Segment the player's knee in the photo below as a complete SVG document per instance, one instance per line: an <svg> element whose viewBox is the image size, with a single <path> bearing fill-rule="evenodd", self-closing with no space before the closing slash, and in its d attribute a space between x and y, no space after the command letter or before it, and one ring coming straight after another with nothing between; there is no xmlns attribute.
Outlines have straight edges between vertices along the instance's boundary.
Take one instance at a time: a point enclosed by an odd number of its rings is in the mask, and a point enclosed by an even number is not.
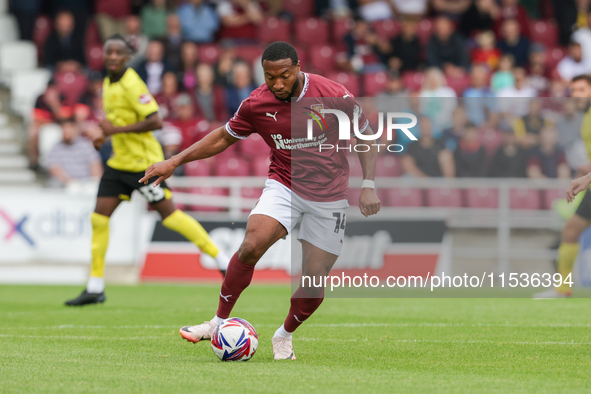
<svg viewBox="0 0 591 394"><path fill-rule="evenodd" d="M580 236L585 227L574 217L568 220L563 230L562 237L562 241L566 243L577 243Z"/></svg>
<svg viewBox="0 0 591 394"><path fill-rule="evenodd" d="M238 257L243 264L255 265L265 252L266 250L260 243L245 238L238 251Z"/></svg>

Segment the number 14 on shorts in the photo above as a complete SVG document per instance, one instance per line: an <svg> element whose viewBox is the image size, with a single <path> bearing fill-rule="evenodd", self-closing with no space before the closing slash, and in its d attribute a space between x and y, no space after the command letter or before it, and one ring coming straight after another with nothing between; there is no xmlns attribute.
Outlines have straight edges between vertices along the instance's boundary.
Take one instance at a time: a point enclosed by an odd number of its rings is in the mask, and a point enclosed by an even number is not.
<svg viewBox="0 0 591 394"><path fill-rule="evenodd" d="M334 233L339 233L340 230L345 230L346 214L343 214L341 220L341 213L339 212L334 212L332 216L336 218L336 223L334 231Z"/></svg>

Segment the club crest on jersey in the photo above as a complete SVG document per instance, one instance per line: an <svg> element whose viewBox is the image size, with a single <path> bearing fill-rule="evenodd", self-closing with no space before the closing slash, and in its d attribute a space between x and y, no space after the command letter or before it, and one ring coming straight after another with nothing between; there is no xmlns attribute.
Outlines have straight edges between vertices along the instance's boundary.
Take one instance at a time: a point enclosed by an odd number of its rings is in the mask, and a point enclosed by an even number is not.
<svg viewBox="0 0 591 394"><path fill-rule="evenodd" d="M144 94L141 94L138 100L140 104L146 104L150 103L152 99L151 95L147 93L142 93Z"/></svg>
<svg viewBox="0 0 591 394"><path fill-rule="evenodd" d="M305 107L303 108L312 111L309 113L303 112L308 115L317 122L320 127L320 129L324 132L323 123L326 128L328 131L328 127L325 119L322 115L321 112L324 108L323 104L313 104L309 106L311 107Z"/></svg>

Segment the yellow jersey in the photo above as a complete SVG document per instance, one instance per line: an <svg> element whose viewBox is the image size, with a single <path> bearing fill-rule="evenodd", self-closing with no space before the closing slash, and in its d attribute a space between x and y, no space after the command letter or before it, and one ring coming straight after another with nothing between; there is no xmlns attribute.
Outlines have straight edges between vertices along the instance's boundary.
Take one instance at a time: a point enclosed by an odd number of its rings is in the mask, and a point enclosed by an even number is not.
<svg viewBox="0 0 591 394"><path fill-rule="evenodd" d="M103 105L106 117L115 127L127 126L144 120L148 115L157 112L159 108L155 100L149 92L147 86L133 69L128 68L118 81L111 83L110 78L106 77L103 82ZM112 157L108 160L107 165L118 170L130 172L140 172L145 170L151 165L164 159L162 148L160 144L151 132L113 134L112 139L113 152Z"/></svg>
<svg viewBox="0 0 591 394"><path fill-rule="evenodd" d="M591 108L589 108L584 115L582 120L581 127L581 137L584 143L590 160L591 160Z"/></svg>

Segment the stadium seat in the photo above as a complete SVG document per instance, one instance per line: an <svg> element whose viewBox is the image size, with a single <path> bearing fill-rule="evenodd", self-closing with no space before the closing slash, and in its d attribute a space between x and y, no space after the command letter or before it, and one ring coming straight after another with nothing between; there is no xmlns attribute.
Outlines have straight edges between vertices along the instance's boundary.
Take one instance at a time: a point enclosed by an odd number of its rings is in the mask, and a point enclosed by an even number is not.
<svg viewBox="0 0 591 394"><path fill-rule="evenodd" d="M327 74L327 78L343 85L352 95L357 97L360 95L359 82L359 78L356 73L350 72L342 72L334 71Z"/></svg>
<svg viewBox="0 0 591 394"><path fill-rule="evenodd" d="M349 176L352 177L363 177L363 173L362 169L361 164L357 155L358 154L349 154L347 157L349 164Z"/></svg>
<svg viewBox="0 0 591 394"><path fill-rule="evenodd" d="M303 71L307 71L309 66L309 61L308 63L309 58L307 48L302 47L304 46L298 45L297 43L293 45L297 52L299 61L301 62Z"/></svg>
<svg viewBox="0 0 591 394"><path fill-rule="evenodd" d="M258 58L262 56L264 49L256 45L245 45L241 46L236 46L235 49L237 57L249 63L250 64Z"/></svg>
<svg viewBox="0 0 591 394"><path fill-rule="evenodd" d="M457 208L462 207L462 194L460 189L446 188L434 188L427 190L427 205L431 207L452 207Z"/></svg>
<svg viewBox="0 0 591 394"><path fill-rule="evenodd" d="M496 130L492 129L485 129L480 132L480 137L485 149L486 154L487 158L491 159L494 155L498 148L502 145L503 137L501 133Z"/></svg>
<svg viewBox="0 0 591 394"><path fill-rule="evenodd" d="M41 60L43 57L43 48L46 41L52 30L52 22L49 16L42 15L36 18L33 34L33 41L37 47L38 55L38 60Z"/></svg>
<svg viewBox="0 0 591 394"><path fill-rule="evenodd" d="M314 0L283 0L283 10L295 17L306 17L314 15Z"/></svg>
<svg viewBox="0 0 591 394"><path fill-rule="evenodd" d="M19 36L18 24L16 19L13 15L9 14L0 14L0 43L6 43L18 40Z"/></svg>
<svg viewBox="0 0 591 394"><path fill-rule="evenodd" d="M548 50L548 54L546 62L546 64L549 70L554 70L557 65L566 55L566 50L562 48L558 47L554 47L556 48L549 48Z"/></svg>
<svg viewBox="0 0 591 394"><path fill-rule="evenodd" d="M427 19L424 19L420 21L417 34L421 45L424 47L427 45L431 36L433 28L433 24L431 20Z"/></svg>
<svg viewBox="0 0 591 394"><path fill-rule="evenodd" d="M319 18L309 17L311 18L304 18L296 20L295 25L295 36L298 43L305 44L324 44L328 42L328 26L327 22Z"/></svg>
<svg viewBox="0 0 591 394"><path fill-rule="evenodd" d="M416 92L421 90L424 79L424 74L419 71L408 71L402 74L402 81L405 87L411 92Z"/></svg>
<svg viewBox="0 0 591 394"><path fill-rule="evenodd" d="M98 27L98 26L94 20L89 20L87 26L86 30L85 41L86 45L90 45L101 44L102 42L100 31Z"/></svg>
<svg viewBox="0 0 591 394"><path fill-rule="evenodd" d="M383 154L377 158L375 174L378 177L397 177L402 174L402 170L401 165L398 159L392 154Z"/></svg>
<svg viewBox="0 0 591 394"><path fill-rule="evenodd" d="M62 141L63 132L60 126L54 123L49 123L42 126L39 131L39 156L41 165L46 166L47 164L46 160L50 150L57 144Z"/></svg>
<svg viewBox="0 0 591 394"><path fill-rule="evenodd" d="M541 208L541 201L540 194L539 190L533 189L510 189L510 208L513 209L536 210Z"/></svg>
<svg viewBox="0 0 591 394"><path fill-rule="evenodd" d="M11 97L11 108L16 112L27 119L31 116L31 112L38 96L43 93L51 76L51 72L45 69L36 69L30 70L18 71L14 73L10 81Z"/></svg>
<svg viewBox="0 0 591 394"><path fill-rule="evenodd" d="M555 22L550 20L547 21L543 20L531 20L529 28L531 41L536 42L542 43L547 47L556 47L558 44L558 28Z"/></svg>
<svg viewBox="0 0 591 394"><path fill-rule="evenodd" d="M102 44L94 44L88 45L85 49L85 55L88 67L93 70L97 71L101 71L104 67L103 60L103 48Z"/></svg>
<svg viewBox="0 0 591 394"><path fill-rule="evenodd" d="M247 138L239 142L241 151L243 152L243 156L247 157L252 159L259 156L268 157L270 153L270 149L266 143L263 139L258 133L254 133Z"/></svg>
<svg viewBox="0 0 591 394"><path fill-rule="evenodd" d="M72 104L76 103L79 99L86 91L88 84L88 78L84 74L69 72L65 73L61 72L59 73L55 73L54 78L61 92L65 97L68 102Z"/></svg>
<svg viewBox="0 0 591 394"><path fill-rule="evenodd" d="M387 206L400 207L419 207L423 206L423 194L421 189L415 188L399 187L395 188L385 189L386 200L382 203Z"/></svg>
<svg viewBox="0 0 591 394"><path fill-rule="evenodd" d="M378 36L385 38L389 40L394 37L400 33L401 27L400 23L389 19L382 20L376 21L372 23L373 29Z"/></svg>
<svg viewBox="0 0 591 394"><path fill-rule="evenodd" d="M249 176L249 166L247 161L241 158L237 157L220 157L216 162L215 171L215 175L220 176Z"/></svg>
<svg viewBox="0 0 591 394"><path fill-rule="evenodd" d="M474 189L467 189L466 192L467 207L472 208L498 208L498 191L495 189L476 188Z"/></svg>
<svg viewBox="0 0 591 394"><path fill-rule="evenodd" d="M289 24L285 19L281 18L273 17L269 17L262 22L258 27L258 39L262 42L266 43L270 43L276 41L290 41L290 37Z"/></svg>
<svg viewBox="0 0 591 394"><path fill-rule="evenodd" d="M195 194L214 197L219 196L228 196L229 194L228 190L224 188L210 187L196 187L189 190L190 193ZM199 211L212 212L219 212L227 210L220 207L216 207L190 204L189 206L191 210Z"/></svg>
<svg viewBox="0 0 591 394"><path fill-rule="evenodd" d="M198 160L189 162L184 165L184 176L211 176L211 162L206 160Z"/></svg>
<svg viewBox="0 0 591 394"><path fill-rule="evenodd" d="M98 14L106 14L112 17L117 19L122 18L131 14L131 0L95 0L95 12Z"/></svg>
<svg viewBox="0 0 591 394"><path fill-rule="evenodd" d="M13 42L5 42L0 47L0 78L5 85L9 84L11 77L16 71L31 70L37 68L37 48L31 41L15 41Z"/></svg>
<svg viewBox="0 0 591 394"><path fill-rule="evenodd" d="M353 26L353 20L350 18L340 18L332 21L331 32L331 38L334 43L338 45L343 43L344 38L349 32Z"/></svg>
<svg viewBox="0 0 591 394"><path fill-rule="evenodd" d="M198 50L199 56L199 60L204 63L211 65L214 65L218 60L220 56L221 50L217 44L204 44L199 46Z"/></svg>
<svg viewBox="0 0 591 394"><path fill-rule="evenodd" d="M463 94L464 90L470 86L471 82L469 73L464 75L458 78L454 78L449 76L446 76L447 83L449 87L453 89L460 98Z"/></svg>
<svg viewBox="0 0 591 394"><path fill-rule="evenodd" d="M543 195L543 209L552 209L552 205L555 200L558 200L565 199L565 190L563 189L547 189L542 191Z"/></svg>
<svg viewBox="0 0 591 394"><path fill-rule="evenodd" d="M384 89L387 79L385 72L379 72L375 73L370 73L364 74L362 78L364 90L363 91L364 96L370 97L376 95Z"/></svg>
<svg viewBox="0 0 591 394"><path fill-rule="evenodd" d="M250 175L254 176L263 177L267 177L269 172L270 161L270 157L258 156L252 162L252 167Z"/></svg>
<svg viewBox="0 0 591 394"><path fill-rule="evenodd" d="M318 45L313 45L310 50L311 63L312 67L318 71L323 74L327 72L333 71L336 67L335 58L335 51L331 45L325 44Z"/></svg>

